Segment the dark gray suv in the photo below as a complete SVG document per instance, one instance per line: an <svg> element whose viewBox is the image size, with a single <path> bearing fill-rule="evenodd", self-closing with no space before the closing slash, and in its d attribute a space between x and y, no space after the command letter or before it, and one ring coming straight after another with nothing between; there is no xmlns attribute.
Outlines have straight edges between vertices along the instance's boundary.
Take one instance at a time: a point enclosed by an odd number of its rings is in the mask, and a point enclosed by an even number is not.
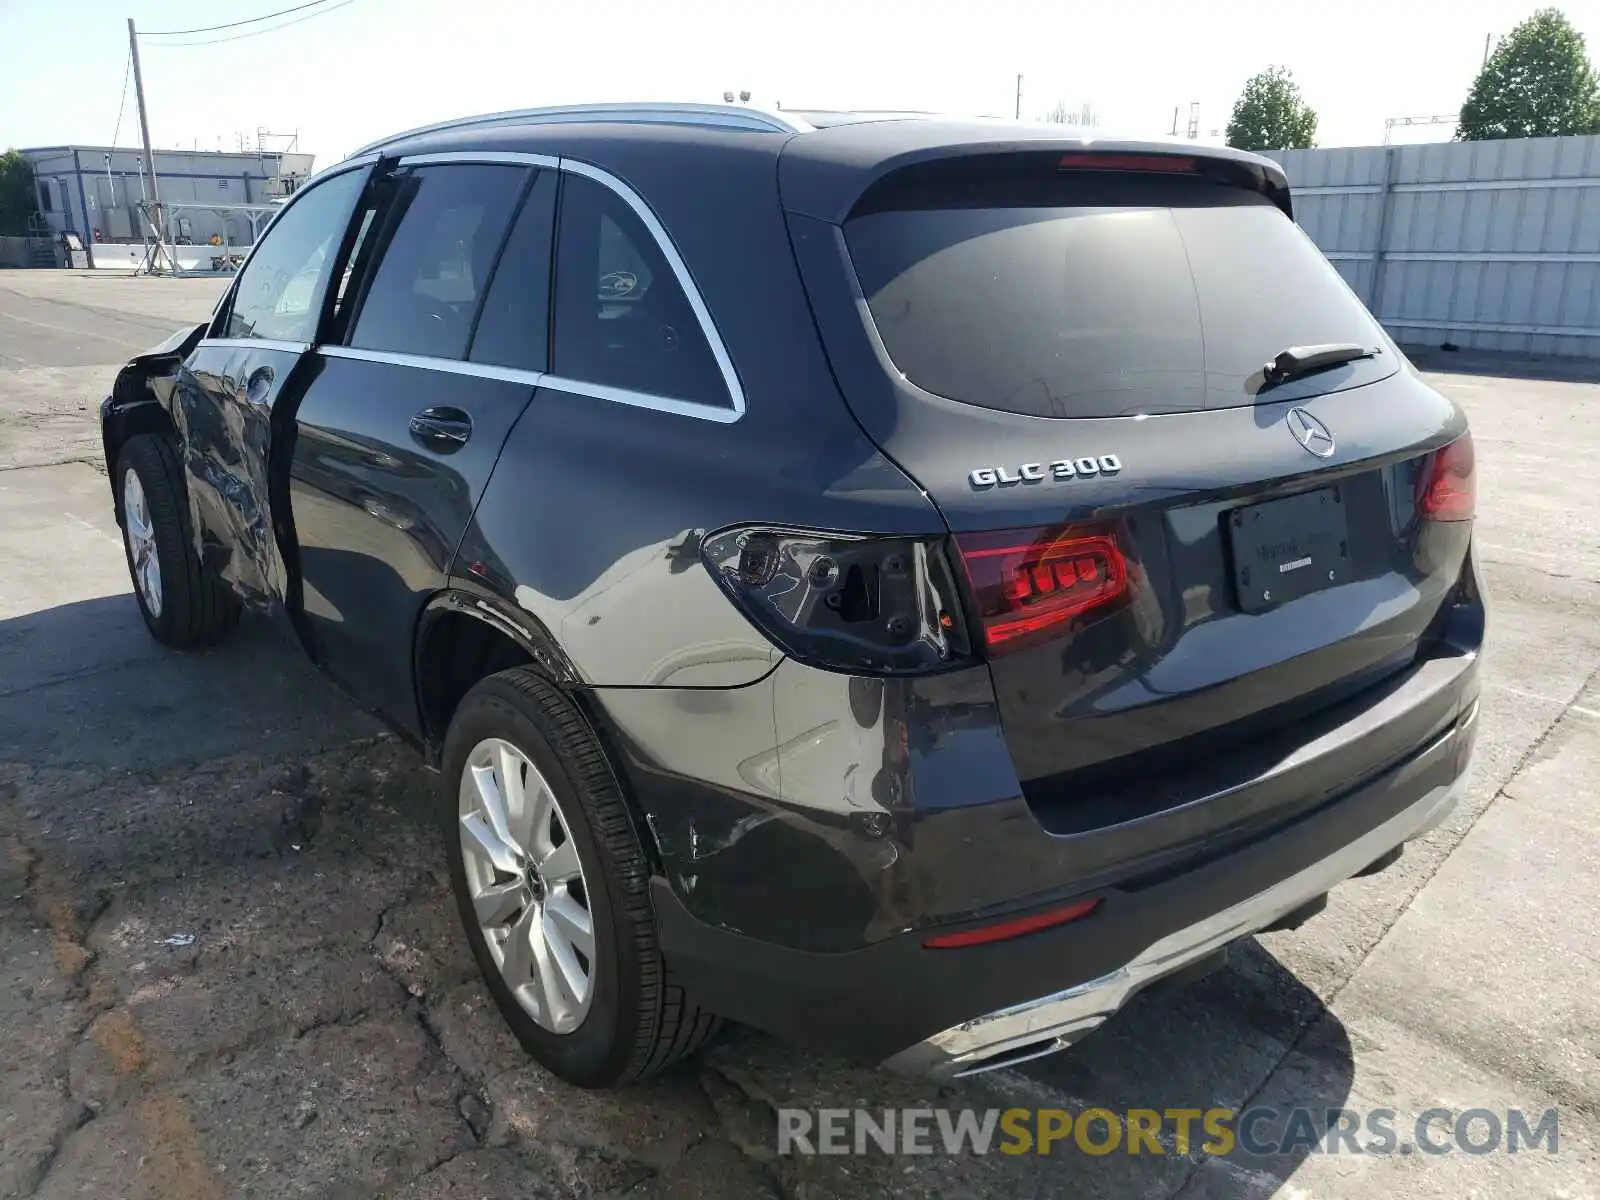
<svg viewBox="0 0 1600 1200"><path fill-rule="evenodd" d="M267 230L211 319L127 364L102 410L105 451L139 605L155 637L177 647L217 640L247 607L273 616L338 685L416 744L443 776L439 812L467 937L501 1011L531 1053L569 1081L600 1086L648 1074L704 1042L722 1016L941 1078L1005 1065L1069 1045L1155 979L1215 966L1235 939L1304 921L1340 880L1385 866L1453 804L1473 746L1485 611L1473 561L1474 460L1464 414L1427 386L1293 221L1285 176L1267 159L1194 145L1075 140L1057 127L683 105L536 110L451 122L374 144L305 185Z"/></svg>

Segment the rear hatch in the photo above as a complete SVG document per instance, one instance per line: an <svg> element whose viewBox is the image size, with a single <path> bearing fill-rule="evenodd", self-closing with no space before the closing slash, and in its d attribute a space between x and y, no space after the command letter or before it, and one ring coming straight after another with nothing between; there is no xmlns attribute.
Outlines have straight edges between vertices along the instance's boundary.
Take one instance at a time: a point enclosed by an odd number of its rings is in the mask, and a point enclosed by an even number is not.
<svg viewBox="0 0 1600 1200"><path fill-rule="evenodd" d="M1470 447L1461 413L1422 382L1260 177L1198 156L1031 150L924 162L890 173L866 190L840 225L791 212L793 242L844 394L869 434L936 502L949 524L986 637L1004 732L1028 800L1047 830L1075 835L1260 786L1312 740L1390 692L1425 659L1462 574L1471 526L1461 520L1441 471L1470 472ZM1261 788L1250 805L1230 801L1230 821L1262 820L1382 770L1455 715L1421 708L1410 727L1368 738L1313 787ZM1333 345L1354 360L1277 378L1265 366L1290 348Z"/></svg>

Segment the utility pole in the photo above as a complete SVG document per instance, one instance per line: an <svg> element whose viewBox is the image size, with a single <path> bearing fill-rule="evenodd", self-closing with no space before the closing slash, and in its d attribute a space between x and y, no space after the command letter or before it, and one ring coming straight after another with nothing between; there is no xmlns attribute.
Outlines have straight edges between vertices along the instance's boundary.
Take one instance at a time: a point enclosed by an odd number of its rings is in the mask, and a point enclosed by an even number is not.
<svg viewBox="0 0 1600 1200"><path fill-rule="evenodd" d="M1483 60L1483 65L1486 65L1491 52L1491 43L1493 36L1492 32L1488 32L1485 37Z"/></svg>
<svg viewBox="0 0 1600 1200"><path fill-rule="evenodd" d="M1016 120L1020 120L1022 92L1023 79L1023 75L1019 73L1016 80L1015 106L1014 117Z"/></svg>
<svg viewBox="0 0 1600 1200"><path fill-rule="evenodd" d="M127 20L130 43L130 54L149 190L150 213L148 217L156 233L157 241L156 259L166 253L162 237L162 219L151 143L134 20L130 16ZM152 268L156 264L152 258Z"/></svg>

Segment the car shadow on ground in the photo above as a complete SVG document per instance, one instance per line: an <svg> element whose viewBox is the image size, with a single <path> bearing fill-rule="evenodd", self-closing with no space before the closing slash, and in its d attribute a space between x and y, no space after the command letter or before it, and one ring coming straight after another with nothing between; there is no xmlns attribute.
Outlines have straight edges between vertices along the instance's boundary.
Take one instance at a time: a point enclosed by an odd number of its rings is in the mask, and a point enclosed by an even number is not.
<svg viewBox="0 0 1600 1200"><path fill-rule="evenodd" d="M581 1141L616 1137L624 1161L632 1139L723 1138L783 1190L849 1197L905 1193L996 1195L1272 1195L1294 1172L1349 1098L1354 1070L1348 1036L1315 994L1253 939L1237 945L1226 967L1187 985L1152 988L1071 1052L942 1086L835 1059L748 1029L729 1029L704 1057L653 1083L602 1095L566 1088L529 1063L487 1002L457 924L436 817L438 783L408 748L387 737L322 680L268 622L246 619L235 638L209 651L174 654L151 641L130 595L97 598L0 621L0 810L0 816L72 891L103 995L144 996L138 1019L159 1024L163 971L177 997L212 988L220 998L243 963L266 988L237 1035L240 1045L268 1045L270 1029L304 1029L319 1002L339 1021L416 1030L408 1005L491 1117L484 1150L560 1120L577 1123L560 1136ZM971 1152L777 1159L778 1109L923 1107L979 1110L1040 1110L1107 1110L1119 1128L1098 1120L1041 1153ZM297 993L264 981L291 978L309 962L381 971L401 986L389 1004ZM194 1076L197 1097L226 1083L209 1054L232 1054L232 1017L218 1035L191 1035L197 1048L173 1051L175 1068ZM1283 1133L1286 1106L1304 1106L1295 1146L1257 1155L1239 1143L1238 1114L1265 1103L1278 1113L1251 1125L1258 1150ZM1130 1144L1125 1128L1131 1109L1157 1114L1160 1151ZM1203 1125L1220 1108L1233 1145ZM1176 1137L1183 1113L1195 1113L1187 1148Z"/></svg>
<svg viewBox="0 0 1600 1200"><path fill-rule="evenodd" d="M1019 1073L1054 1092L1127 1116L1138 1108L1161 1114L1164 1152L1174 1153L1179 1113L1187 1109L1193 1118L1191 1145L1197 1159L1219 1158L1224 1186L1200 1189L1202 1194L1267 1195L1288 1178L1335 1123L1350 1097L1354 1075L1353 1050L1345 1029L1316 994L1252 937L1232 946L1227 965L1198 980L1157 985L1139 995L1104 1026L1068 1051L1024 1065ZM1210 1137L1202 1124L1212 1110L1226 1110L1217 1120L1232 1136ZM1125 1157L1135 1152L1126 1137L1111 1153Z"/></svg>
<svg viewBox="0 0 1600 1200"><path fill-rule="evenodd" d="M84 600L0 621L0 759L34 764L145 769L242 753L267 755L313 752L376 733L378 728L326 683L270 621L246 617L234 635L219 647L177 653L158 644L147 631L131 593Z"/></svg>

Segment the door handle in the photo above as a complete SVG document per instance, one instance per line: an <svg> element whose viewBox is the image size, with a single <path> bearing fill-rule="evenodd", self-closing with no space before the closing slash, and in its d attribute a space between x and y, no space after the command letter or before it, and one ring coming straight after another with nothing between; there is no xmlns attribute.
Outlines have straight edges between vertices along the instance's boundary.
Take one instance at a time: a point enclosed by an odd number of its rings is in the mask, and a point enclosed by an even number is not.
<svg viewBox="0 0 1600 1200"><path fill-rule="evenodd" d="M470 416L464 411L453 407L443 406L424 409L410 419L409 428L413 438L426 447L440 453L450 453L465 445L471 436L472 424Z"/></svg>

